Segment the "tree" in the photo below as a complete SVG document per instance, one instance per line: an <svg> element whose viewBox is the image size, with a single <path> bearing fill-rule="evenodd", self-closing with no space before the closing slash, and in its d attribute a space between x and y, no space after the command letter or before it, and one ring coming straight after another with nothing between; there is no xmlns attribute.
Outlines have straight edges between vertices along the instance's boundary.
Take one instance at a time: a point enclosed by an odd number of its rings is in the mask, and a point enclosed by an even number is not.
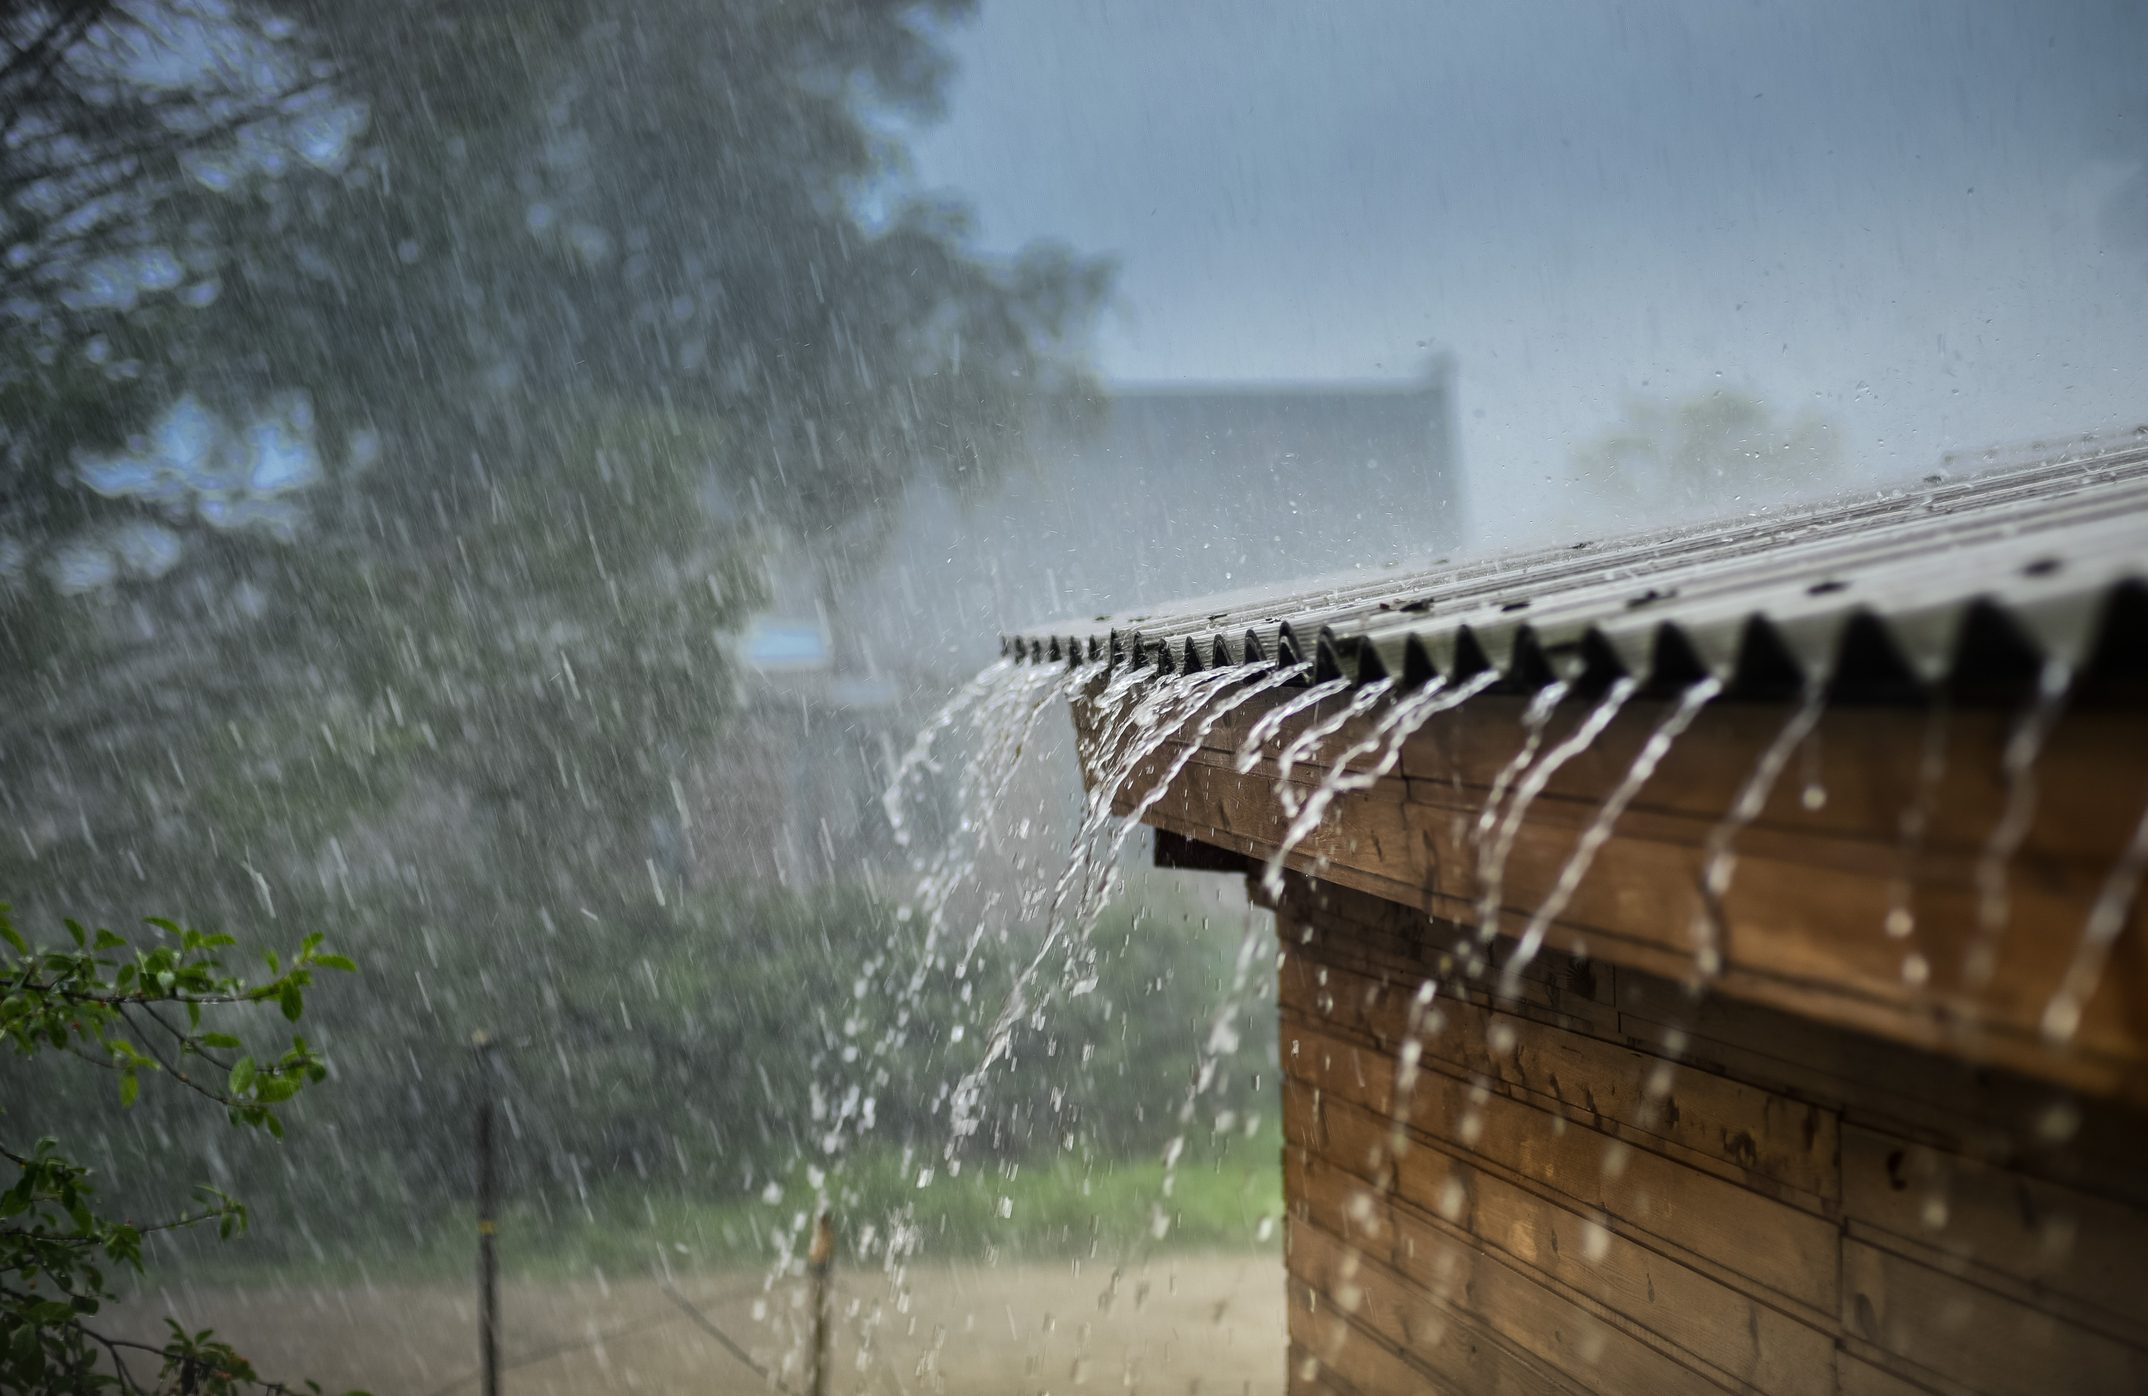
<svg viewBox="0 0 2148 1396"><path fill-rule="evenodd" d="M870 556L907 481L930 475L981 490L1040 422L1081 411L1085 336L1110 268L1046 245L1005 261L974 254L959 210L899 196L900 149L880 117L930 114L948 69L935 28L970 11L955 0L666 0L337 4L299 0L273 35L301 72L328 74L310 157L268 160L244 143L205 154L147 215L162 237L207 250L198 274L217 294L157 323L158 392L103 404L124 426L94 438L55 427L34 465L60 494L106 511L51 530L0 609L0 787L13 836L0 840L0 872L48 898L125 914L153 887L202 924L338 910L367 951L413 971L353 998L336 1027L380 1064L338 1099L411 1140L381 1171L436 1196L447 1151L437 1102L472 1016L560 1031L611 1022L642 969L685 934L651 889L674 763L721 740L735 683L722 638L762 601L761 551L785 533L840 561ZM126 526L160 531L156 568L132 567L121 547ZM47 564L78 546L104 580L76 587Z"/></svg>
<svg viewBox="0 0 2148 1396"><path fill-rule="evenodd" d="M217 296L216 253L204 227L175 218L205 169L220 163L298 164L335 114L325 90L265 11L204 0L0 0L0 407L0 586L61 563L54 550L67 539L125 523L128 513L80 486L70 467L78 452L116 449L184 380L172 350L194 310ZM136 537L129 561L136 572L155 571L160 554Z"/></svg>
<svg viewBox="0 0 2148 1396"><path fill-rule="evenodd" d="M1719 389L1673 405L1638 400L1628 403L1623 423L1575 455L1576 474L1608 503L1655 512L1701 513L1737 504L1753 507L1835 484L1841 473L1840 444L1827 421L1811 410L1786 423L1774 416L1757 396Z"/></svg>
<svg viewBox="0 0 2148 1396"><path fill-rule="evenodd" d="M284 1137L277 1108L326 1075L326 1065L299 1035L279 1058L256 1060L236 1035L203 1028L240 1010L275 1007L288 1022L298 1022L315 968L355 970L350 959L320 950L321 934L306 936L287 968L272 951L263 953L271 977L255 983L225 972L214 951L235 943L230 935L205 935L162 918L151 922L159 941L144 950L101 928L91 935L70 919L71 947L32 949L0 906L0 1037L20 1058L67 1052L115 1073L122 1107L135 1104L142 1075L159 1075L226 1110L232 1125ZM246 1227L245 1204L204 1184L201 1209L145 1226L98 1211L91 1171L62 1152L59 1139L47 1135L31 1145L0 1144L20 1174L0 1200L0 1388L17 1391L165 1391L227 1396L247 1390L288 1393L290 1387L261 1379L245 1359L206 1330L190 1333L173 1323L168 1341L154 1346L104 1334L89 1325L113 1295L106 1265L141 1269L143 1237L152 1232L211 1226L226 1240ZM153 1388L134 1369L144 1359L157 1367Z"/></svg>

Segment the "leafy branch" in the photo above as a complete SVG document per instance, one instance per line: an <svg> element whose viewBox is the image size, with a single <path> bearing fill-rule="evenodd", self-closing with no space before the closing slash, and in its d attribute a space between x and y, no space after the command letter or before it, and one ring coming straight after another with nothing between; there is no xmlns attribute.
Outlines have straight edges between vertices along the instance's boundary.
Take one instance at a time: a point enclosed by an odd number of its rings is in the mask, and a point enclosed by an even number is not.
<svg viewBox="0 0 2148 1396"><path fill-rule="evenodd" d="M254 982L227 971L215 952L236 942L230 935L202 933L159 918L147 922L163 936L145 949L101 928L91 934L71 919L65 923L73 948L32 948L0 908L0 1039L24 1059L57 1050L116 1071L122 1108L137 1100L142 1075L160 1073L224 1107L232 1124L284 1137L276 1108L328 1074L325 1062L299 1035L281 1056L259 1061L236 1035L203 1029L203 1010L233 1012L273 1004L287 1022L299 1020L315 969L356 970L349 958L321 951L321 934L307 935L287 966L272 950L262 953L270 977ZM89 1169L64 1155L49 1135L24 1152L0 1146L18 1176L0 1198L0 1389L108 1391L223 1396L249 1391L292 1392L293 1388L263 1380L243 1357L206 1330L190 1333L175 1325L161 1347L105 1336L84 1325L111 1297L107 1267L141 1268L144 1235L213 1224L225 1241L245 1231L249 1217L244 1203L203 1184L198 1208L147 1226L97 1212ZM146 1386L129 1366L129 1355L154 1357L158 1375Z"/></svg>

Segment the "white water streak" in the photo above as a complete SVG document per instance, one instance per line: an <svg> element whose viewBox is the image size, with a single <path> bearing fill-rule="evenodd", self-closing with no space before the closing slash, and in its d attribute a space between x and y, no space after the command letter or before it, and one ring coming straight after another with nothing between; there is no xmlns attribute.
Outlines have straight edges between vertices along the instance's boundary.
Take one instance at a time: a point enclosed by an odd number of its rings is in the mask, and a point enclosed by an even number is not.
<svg viewBox="0 0 2148 1396"><path fill-rule="evenodd" d="M1260 680L1221 702L1210 706L1165 773L1137 803L1121 826L1116 850L1142 821L1147 812L1162 799L1190 761L1202 748L1202 744L1224 717L1255 697L1303 677L1311 668L1310 664L1300 664L1262 676Z"/></svg>
<svg viewBox="0 0 2148 1396"><path fill-rule="evenodd" d="M1261 749L1290 718L1351 687L1349 679L1338 678L1313 686L1303 693L1262 715L1248 734L1237 755L1236 770L1241 774L1249 773L1259 761Z"/></svg>
<svg viewBox="0 0 2148 1396"><path fill-rule="evenodd" d="M1620 676L1574 732L1538 760L1519 781L1495 839L1480 862L1479 938L1489 942L1501 928L1504 869L1530 806L1561 767L1591 744L1640 685L1632 676Z"/></svg>
<svg viewBox="0 0 2148 1396"><path fill-rule="evenodd" d="M2144 809L2130 840L2107 875L2085 923L2073 957L2059 987L2048 1002L2041 1019L2041 1031L2047 1039L2059 1045L2070 1042L2078 1031L2084 1010L2093 997L2110 949L2124 929L2148 864L2148 809Z"/></svg>
<svg viewBox="0 0 2148 1396"><path fill-rule="evenodd" d="M1286 814L1295 817L1299 811L1300 802L1290 783L1290 774L1299 761L1313 759L1325 741L1349 723L1372 709L1395 686L1392 679L1382 678L1360 687L1346 705L1331 715L1311 725L1288 744L1278 758L1276 792Z"/></svg>
<svg viewBox="0 0 2148 1396"><path fill-rule="evenodd" d="M1561 870L1549 894L1533 914L1501 975L1499 994L1510 999L1518 995L1520 974L1536 957L1553 922L1564 912L1603 845L1609 840L1619 817L1654 773L1677 738L1685 732L1705 705L1723 691L1721 681L1709 676L1689 686L1669 713L1660 721L1617 786L1598 809Z"/></svg>
<svg viewBox="0 0 2148 1396"><path fill-rule="evenodd" d="M1522 720L1525 736L1523 744L1498 773L1477 821L1475 838L1480 848L1480 875L1483 844L1496 827L1501 806L1510 785L1531 762L1539 749L1545 728L1555 708L1568 692L1569 686L1565 681L1555 681L1538 690L1525 710Z"/></svg>
<svg viewBox="0 0 2148 1396"><path fill-rule="evenodd" d="M1343 752L1291 822L1278 848L1264 865L1262 886L1272 896L1281 894L1284 869L1289 854L1317 829L1328 808L1338 795L1371 788L1396 767L1404 744L1434 716L1462 704L1498 680L1498 672L1485 669L1454 690L1436 677L1423 687L1395 703L1369 734ZM1377 748L1381 751L1378 759L1361 772L1350 771L1350 763Z"/></svg>
<svg viewBox="0 0 2148 1396"><path fill-rule="evenodd" d="M1705 845L1700 890L1702 904L1693 922L1697 973L1706 980L1720 973L1725 929L1722 904L1734 877L1736 860L1733 846L1736 836L1761 814L1792 752L1812 732L1825 708L1825 687L1819 680L1808 679L1798 705L1757 761L1727 813L1712 830Z"/></svg>
<svg viewBox="0 0 2148 1396"><path fill-rule="evenodd" d="M2041 669L2037 694L2016 719L2001 757L2001 769L2007 793L2000 817L1994 824L1979 857L1975 877L1978 900L1977 930L1965 955L1964 972L1968 985L1979 988L1988 983L1996 967L1998 943L2011 914L2007 871L2033 823L2037 799L2034 765L2063 709L2071 686L2072 671L2064 661L2050 660Z"/></svg>
<svg viewBox="0 0 2148 1396"><path fill-rule="evenodd" d="M978 1108L990 1069L1010 1054L1014 1030L1031 1011L1030 990L1047 958L1064 943L1084 938L1116 883L1117 853L1125 840L1113 839L1109 856L1100 856L1103 831L1111 824L1113 799L1147 760L1222 688L1244 681L1252 671L1231 668L1188 676L1159 674L1154 670L1126 670L1112 677L1099 697L1091 769L1102 767L1087 800L1068 863L1055 886L1046 933L1034 954L1019 971L988 1033L985 1055L956 1085L951 1096L952 1135L949 1154L982 1123ZM1068 899L1078 885L1081 891L1068 915Z"/></svg>
<svg viewBox="0 0 2148 1396"><path fill-rule="evenodd" d="M882 805L899 846L907 846L910 839L904 808L907 797L907 787L913 775L921 770L937 771L939 767L932 759L934 745L940 736L959 716L1003 679L1015 667L1012 659L1001 659L983 670L959 690L918 734L899 762L882 797Z"/></svg>

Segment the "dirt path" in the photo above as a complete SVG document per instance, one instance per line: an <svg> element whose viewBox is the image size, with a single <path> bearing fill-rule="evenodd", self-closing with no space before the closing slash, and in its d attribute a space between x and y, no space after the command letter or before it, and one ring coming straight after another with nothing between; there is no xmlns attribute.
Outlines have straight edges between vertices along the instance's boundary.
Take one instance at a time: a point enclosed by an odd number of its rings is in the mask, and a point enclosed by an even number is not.
<svg viewBox="0 0 2148 1396"><path fill-rule="evenodd" d="M1284 1297L1278 1256L1175 1256L1116 1274L1109 1265L938 1265L912 1268L904 1300L878 1275L851 1275L838 1282L838 1324L831 1396L882 1395L1007 1396L1086 1389L1193 1396L1271 1396L1284 1388ZM153 1293L120 1313L121 1325L146 1337L168 1313L190 1327L213 1325L268 1376L314 1378L329 1392L357 1387L381 1396L477 1396L474 1292L467 1286L370 1286L196 1291L184 1286ZM766 1384L652 1279L614 1280L593 1275L588 1281L502 1285L504 1396L566 1396L590 1392L720 1393L762 1390ZM708 1325L740 1346L786 1388L802 1390L802 1335L810 1319L801 1281L765 1288L762 1274L703 1274L679 1277L675 1293Z"/></svg>

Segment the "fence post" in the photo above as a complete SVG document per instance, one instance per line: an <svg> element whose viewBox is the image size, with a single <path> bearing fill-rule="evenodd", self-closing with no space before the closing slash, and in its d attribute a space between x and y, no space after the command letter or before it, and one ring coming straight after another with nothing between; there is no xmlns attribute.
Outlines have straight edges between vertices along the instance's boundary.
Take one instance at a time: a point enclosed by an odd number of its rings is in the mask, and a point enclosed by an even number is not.
<svg viewBox="0 0 2148 1396"><path fill-rule="evenodd" d="M482 1030L473 1033L478 1078L476 1134L480 1304L479 1326L482 1396L499 1396L498 1373L498 1344L499 1326L497 1284L494 1110L490 1036Z"/></svg>
<svg viewBox="0 0 2148 1396"><path fill-rule="evenodd" d="M831 1213L823 1210L818 1217L808 1256L814 1314L809 1393L813 1396L827 1396L828 1362L833 1299L831 1282L835 1250L835 1237Z"/></svg>

